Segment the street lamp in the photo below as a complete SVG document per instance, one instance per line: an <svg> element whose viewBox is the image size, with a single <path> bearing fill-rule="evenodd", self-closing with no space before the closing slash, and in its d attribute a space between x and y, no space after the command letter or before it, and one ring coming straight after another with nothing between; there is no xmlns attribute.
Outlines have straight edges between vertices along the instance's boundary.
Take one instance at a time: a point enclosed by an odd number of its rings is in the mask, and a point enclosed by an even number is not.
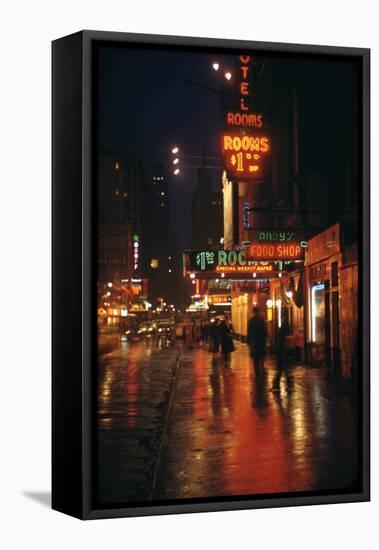
<svg viewBox="0 0 379 550"><path fill-rule="evenodd" d="M224 73L225 78L229 81L232 79L232 72L226 68L224 68L225 72ZM212 68L217 72L218 72L221 66L220 63L216 62L215 61L212 65Z"/></svg>
<svg viewBox="0 0 379 550"><path fill-rule="evenodd" d="M173 172L174 175L178 175L180 173L180 169L178 167L179 161L180 163L180 158L176 155L179 153L179 149L178 146L174 146L171 151L172 154L176 156L172 159L172 164L176 167Z"/></svg>

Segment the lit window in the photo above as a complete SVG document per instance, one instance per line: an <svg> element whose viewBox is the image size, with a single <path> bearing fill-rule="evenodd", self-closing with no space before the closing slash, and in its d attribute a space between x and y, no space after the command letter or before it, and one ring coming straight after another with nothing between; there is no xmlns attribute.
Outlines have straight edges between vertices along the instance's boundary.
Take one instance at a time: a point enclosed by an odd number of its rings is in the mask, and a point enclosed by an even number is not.
<svg viewBox="0 0 379 550"><path fill-rule="evenodd" d="M120 168L119 164L118 160L115 164L115 170L119 170L119 166Z"/></svg>
<svg viewBox="0 0 379 550"><path fill-rule="evenodd" d="M116 189L115 194L117 196L119 196L119 191L120 190Z"/></svg>

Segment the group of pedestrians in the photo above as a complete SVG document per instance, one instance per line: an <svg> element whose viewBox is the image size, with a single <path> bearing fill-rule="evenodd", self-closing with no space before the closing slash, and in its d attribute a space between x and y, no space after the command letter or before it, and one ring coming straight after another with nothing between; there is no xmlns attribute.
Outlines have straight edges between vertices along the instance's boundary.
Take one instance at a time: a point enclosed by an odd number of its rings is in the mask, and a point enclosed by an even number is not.
<svg viewBox="0 0 379 550"><path fill-rule="evenodd" d="M209 327L207 343L209 347L209 351L213 354L213 361L215 361L217 352L221 351L224 367L230 367L230 357L235 348L233 341L233 328L228 318L223 316L221 317L217 317L214 321L210 323Z"/></svg>
<svg viewBox="0 0 379 550"><path fill-rule="evenodd" d="M261 316L258 307L253 307L253 316L248 320L247 340L250 350L250 354L253 360L255 375L257 382L261 381L265 375L264 366L264 361L266 353L266 344L267 336L265 322ZM273 380L272 391L276 392L280 391L280 383L283 373L286 378L288 387L290 390L290 378L288 375L288 358L287 337L290 333L289 328L289 323L288 312L284 309L282 312L281 325L278 329L276 340L276 373Z"/></svg>
<svg viewBox="0 0 379 550"><path fill-rule="evenodd" d="M216 359L216 354L221 351L224 367L230 366L230 354L235 349L233 341L233 328L228 318L224 316L220 316L209 322L200 322L196 320L184 327L184 337L185 343L188 349L193 349L198 343L211 352L214 360Z"/></svg>
<svg viewBox="0 0 379 550"><path fill-rule="evenodd" d="M187 336L186 341L189 349L193 349L195 344L199 343L212 353L212 361L216 361L217 354L221 352L223 367L230 367L231 354L235 349L233 338L233 328L228 316L218 316L210 322L193 322L186 331ZM248 320L247 335L247 343L249 347L255 373L256 382L262 381L265 375L264 364L266 353L267 332L265 322L261 315L258 307L254 307L252 317ZM276 336L276 371L273 381L271 391L280 391L280 382L283 374L286 379L288 389L292 388L288 370L289 364L287 338L290 334L288 310L282 309L281 323Z"/></svg>

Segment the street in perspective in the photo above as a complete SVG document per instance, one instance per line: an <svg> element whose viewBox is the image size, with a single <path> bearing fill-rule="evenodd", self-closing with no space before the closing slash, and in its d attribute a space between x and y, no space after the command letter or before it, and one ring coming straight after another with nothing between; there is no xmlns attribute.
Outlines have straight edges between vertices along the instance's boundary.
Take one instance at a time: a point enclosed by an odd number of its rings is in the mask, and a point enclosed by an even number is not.
<svg viewBox="0 0 379 550"><path fill-rule="evenodd" d="M360 484L359 384L359 220L358 179L359 93L354 63L269 55L262 52L190 52L99 47L96 82L99 117L97 123L97 337L95 445L96 454L95 485L96 501L102 505L210 499L351 491Z"/></svg>

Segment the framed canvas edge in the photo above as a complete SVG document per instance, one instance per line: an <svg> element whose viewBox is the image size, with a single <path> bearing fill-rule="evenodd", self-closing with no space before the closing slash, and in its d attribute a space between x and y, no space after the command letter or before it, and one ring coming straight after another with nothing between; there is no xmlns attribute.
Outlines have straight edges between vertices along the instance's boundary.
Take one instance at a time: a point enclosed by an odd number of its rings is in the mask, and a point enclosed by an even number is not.
<svg viewBox="0 0 379 550"><path fill-rule="evenodd" d="M83 71L82 156L83 161L82 178L83 215L82 236L83 251L82 256L82 306L83 310L82 327L83 342L82 353L82 381L83 385L82 402L82 472L83 520L95 519L223 511L360 502L370 501L370 55L371 49L365 48L294 44L240 40L160 35L83 30ZM362 491L353 493L338 493L327 495L309 495L282 497L269 497L260 499L224 501L222 496L218 502L167 504L148 504L141 507L137 506L104 508L93 508L92 479L92 418L93 397L91 391L93 380L92 336L91 332L92 318L91 290L92 286L92 215L93 197L91 191L92 169L92 59L93 43L110 41L164 46L223 47L230 49L251 49L291 53L320 54L359 57L362 61L362 254L361 276L362 288L361 298L362 332Z"/></svg>

